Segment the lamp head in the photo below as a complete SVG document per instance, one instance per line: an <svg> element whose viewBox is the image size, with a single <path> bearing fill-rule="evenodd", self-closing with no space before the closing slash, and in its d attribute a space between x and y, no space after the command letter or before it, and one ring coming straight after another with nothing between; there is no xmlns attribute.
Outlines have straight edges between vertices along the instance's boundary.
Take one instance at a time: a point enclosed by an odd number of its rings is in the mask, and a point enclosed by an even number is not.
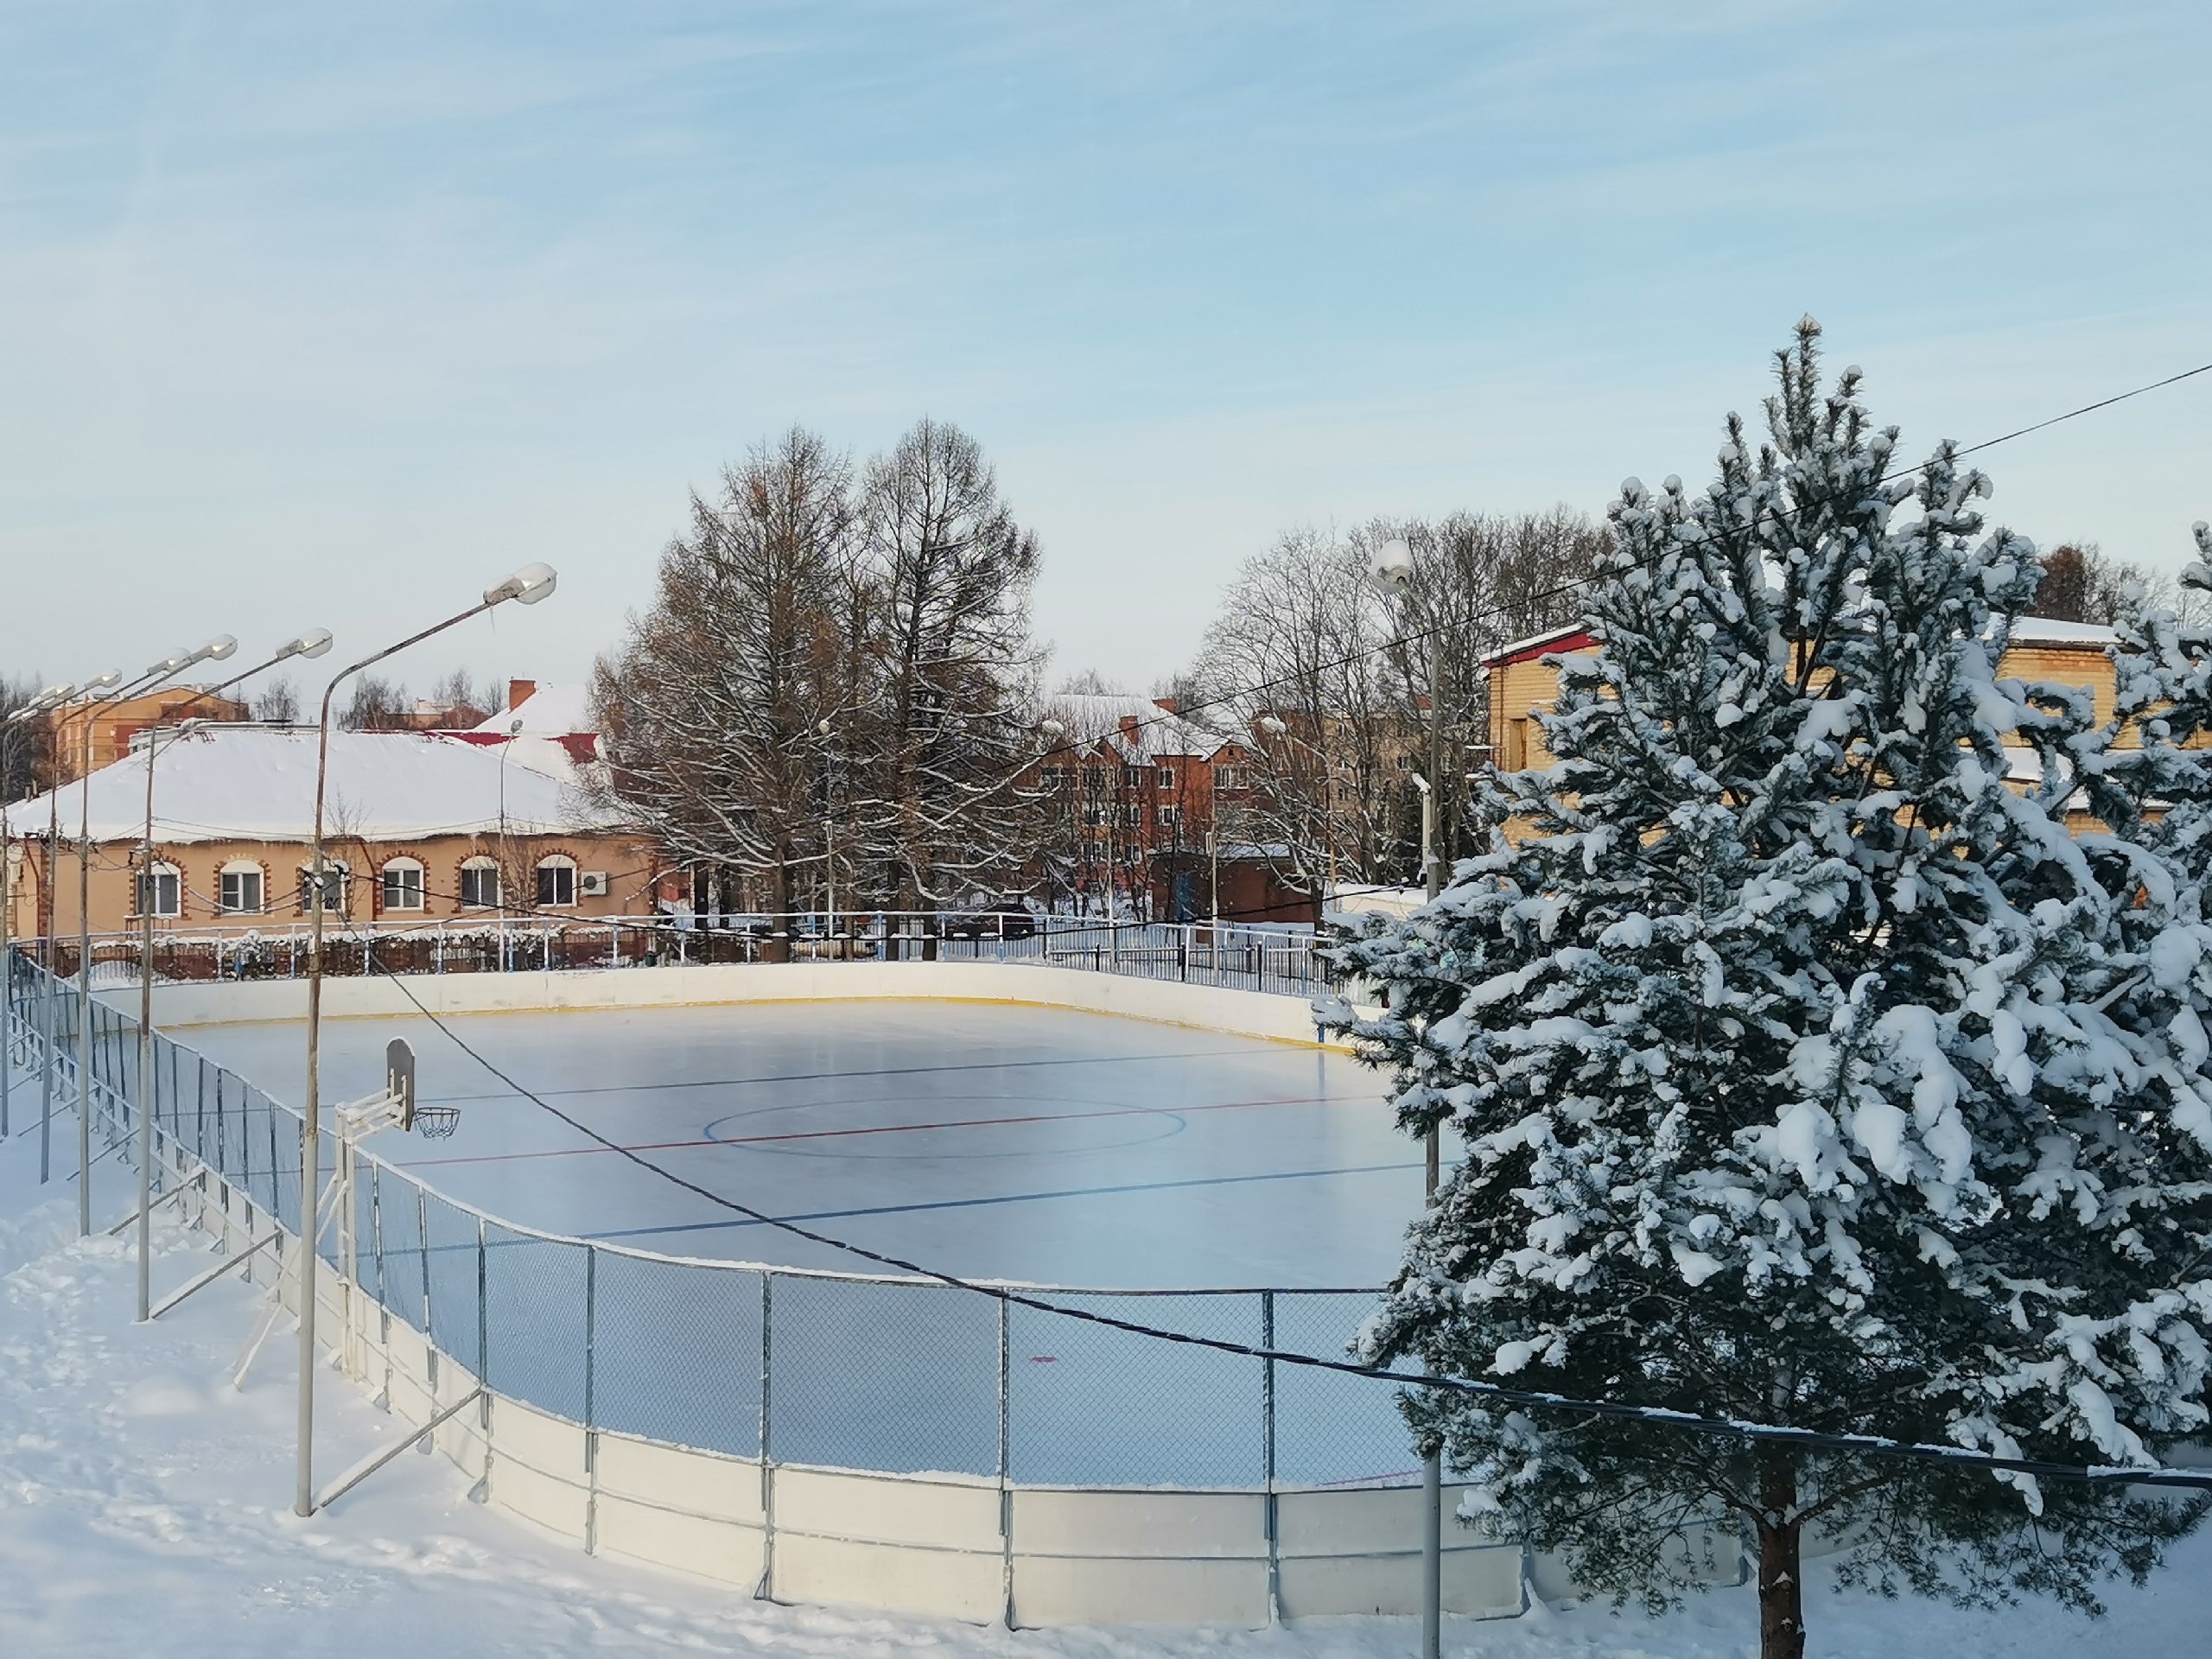
<svg viewBox="0 0 2212 1659"><path fill-rule="evenodd" d="M1378 586L1393 594L1402 594L1411 588L1414 574L1414 563L1412 550L1403 538L1391 537L1377 549L1371 565L1371 573Z"/></svg>
<svg viewBox="0 0 2212 1659"><path fill-rule="evenodd" d="M825 738L832 734L834 728L832 721L825 716L817 721L816 729L818 734Z"/></svg>
<svg viewBox="0 0 2212 1659"><path fill-rule="evenodd" d="M195 653L187 649L180 648L149 667L141 678L158 678L171 676L193 664L198 658Z"/></svg>
<svg viewBox="0 0 2212 1659"><path fill-rule="evenodd" d="M278 661L296 657L312 659L323 656L332 649L334 635L327 629L314 629L287 643L276 654Z"/></svg>
<svg viewBox="0 0 2212 1659"><path fill-rule="evenodd" d="M194 660L224 661L230 658L236 651L238 643L234 636L226 634L213 637L194 653Z"/></svg>
<svg viewBox="0 0 2212 1659"><path fill-rule="evenodd" d="M1431 792L1431 787L1426 776L1417 771L1408 773L1417 791L1424 797Z"/></svg>
<svg viewBox="0 0 2212 1659"><path fill-rule="evenodd" d="M77 689L78 695L82 696L109 690L122 683L123 676L120 671L109 671L89 680Z"/></svg>
<svg viewBox="0 0 2212 1659"><path fill-rule="evenodd" d="M484 591L483 597L486 605L494 605L512 600L525 605L533 605L553 593L557 582L557 574L550 566L542 563L534 563L522 568L505 579Z"/></svg>
<svg viewBox="0 0 2212 1659"><path fill-rule="evenodd" d="M1284 734L1287 729L1286 723L1276 716L1269 715L1261 716L1255 723L1257 729L1271 736Z"/></svg>

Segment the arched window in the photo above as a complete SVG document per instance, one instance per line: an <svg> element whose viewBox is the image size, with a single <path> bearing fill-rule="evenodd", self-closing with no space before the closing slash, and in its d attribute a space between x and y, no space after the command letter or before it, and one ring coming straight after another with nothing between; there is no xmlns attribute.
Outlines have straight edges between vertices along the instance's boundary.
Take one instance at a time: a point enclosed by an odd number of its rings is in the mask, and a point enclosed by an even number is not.
<svg viewBox="0 0 2212 1659"><path fill-rule="evenodd" d="M218 909L225 914L260 914L265 903L264 873L261 865L251 861L234 860L223 864L218 875Z"/></svg>
<svg viewBox="0 0 2212 1659"><path fill-rule="evenodd" d="M467 859L461 867L459 889L461 906L465 909L497 909L502 903L500 872L497 861L491 857L480 855Z"/></svg>
<svg viewBox="0 0 2212 1659"><path fill-rule="evenodd" d="M540 861L536 868L537 902L539 906L556 907L574 906L575 899L577 866L573 859L563 855L553 855Z"/></svg>
<svg viewBox="0 0 2212 1659"><path fill-rule="evenodd" d="M137 915L174 918L181 913L181 874L176 866L162 861L154 863L149 873L141 872L137 883Z"/></svg>
<svg viewBox="0 0 2212 1659"><path fill-rule="evenodd" d="M385 912L418 912L424 908L424 866L418 861L410 857L397 857L385 862L381 871L381 906Z"/></svg>
<svg viewBox="0 0 2212 1659"><path fill-rule="evenodd" d="M344 861L326 857L324 862L324 875L321 908L326 913L345 915L349 910L350 868ZM299 871L299 908L304 914L317 909L312 867L303 865Z"/></svg>

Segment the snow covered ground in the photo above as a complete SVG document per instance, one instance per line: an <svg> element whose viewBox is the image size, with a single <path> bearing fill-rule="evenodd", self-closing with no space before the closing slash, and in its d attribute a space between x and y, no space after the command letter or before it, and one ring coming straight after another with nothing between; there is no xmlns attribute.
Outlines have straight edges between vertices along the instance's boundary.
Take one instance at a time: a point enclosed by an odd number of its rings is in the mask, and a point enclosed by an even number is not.
<svg viewBox="0 0 2212 1659"><path fill-rule="evenodd" d="M764 1605L701 1580L586 1555L468 1500L465 1479L441 1458L404 1456L335 1507L306 1523L290 1516L292 1380L289 1344L272 1342L241 1395L224 1382L256 1314L257 1291L225 1281L145 1330L131 1324L132 1267L126 1240L75 1239L73 1187L65 1179L38 1185L36 1135L18 1093L17 1134L0 1146L0 1653L19 1659L105 1653L256 1659L324 1654L599 1656L658 1653L818 1655L829 1659L982 1655L1093 1659L1150 1655L1262 1659L1408 1654L1417 1643L1408 1620L1316 1621L1274 1630L1004 1630ZM1827 1656L1983 1655L2051 1659L2095 1646L2120 1654L2200 1651L2212 1606L2212 1538L2198 1538L2144 1592L2115 1591L2111 1618L2095 1623L2043 1605L1991 1617L1812 1587L1813 1650ZM1447 1624L1446 1651L1518 1659L1708 1659L1756 1651L1754 1607L1747 1592L1724 1590L1662 1621L1586 1607L1542 1608L1515 1621ZM395 1425L334 1372L321 1389L320 1468L334 1471L391 1435ZM156 1294L207 1260L200 1237L168 1222L157 1228ZM96 1217L111 1223L128 1209L130 1173L112 1159L96 1168ZM57 1121L57 1170L67 1166L74 1134Z"/></svg>

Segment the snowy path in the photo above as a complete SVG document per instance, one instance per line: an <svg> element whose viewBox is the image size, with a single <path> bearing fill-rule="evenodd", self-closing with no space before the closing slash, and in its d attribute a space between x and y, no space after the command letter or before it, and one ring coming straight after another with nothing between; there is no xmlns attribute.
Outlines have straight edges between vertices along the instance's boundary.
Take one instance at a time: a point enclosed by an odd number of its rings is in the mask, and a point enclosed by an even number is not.
<svg viewBox="0 0 2212 1659"><path fill-rule="evenodd" d="M131 1325L132 1266L126 1240L75 1240L73 1188L64 1180L38 1187L35 1130L0 1144L0 1651L15 1659L124 1652L138 1658L296 1659L301 1654L600 1656L654 1653L1014 1656L1111 1659L1140 1654L1262 1659L1408 1654L1416 1643L1409 1621L1312 1621L1291 1630L1018 1632L765 1605L704 1581L588 1557L469 1501L461 1474L442 1459L404 1457L330 1512L303 1524L290 1516L290 1346L272 1341L243 1395L221 1383L254 1318L258 1292L226 1281L146 1331ZM2113 1616L2099 1624L2043 1607L1993 1618L1815 1591L1815 1651L1849 1658L1948 1653L2051 1659L2094 1645L2119 1653L2196 1651L2212 1607L2212 1540L2198 1538L2145 1592L2115 1592ZM1755 1649L1754 1608L1743 1592L1717 1593L1669 1620L1542 1608L1519 1621L1447 1626L1446 1650L1517 1659L1717 1659ZM391 1433L393 1424L334 1373L320 1393L321 1469L334 1471ZM156 1294L207 1260L199 1237L170 1224L157 1229ZM95 1216L111 1222L127 1209L130 1173L101 1165ZM56 1134L57 1166L69 1163L73 1136Z"/></svg>

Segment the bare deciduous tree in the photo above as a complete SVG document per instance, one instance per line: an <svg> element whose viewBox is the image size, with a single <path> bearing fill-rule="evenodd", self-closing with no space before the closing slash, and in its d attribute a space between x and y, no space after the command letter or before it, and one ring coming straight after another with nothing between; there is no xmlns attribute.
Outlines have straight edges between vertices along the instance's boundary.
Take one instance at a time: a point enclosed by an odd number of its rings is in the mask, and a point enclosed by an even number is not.
<svg viewBox="0 0 2212 1659"><path fill-rule="evenodd" d="M855 563L848 462L814 433L795 427L726 474L720 507L694 496L690 533L674 538L662 556L655 602L645 615L631 619L624 645L597 665L594 693L612 763L609 785L679 862L742 882L780 913L796 909L800 882L822 868L828 829L817 797L829 752L822 726L856 702L847 679L855 654L839 633L851 615Z"/></svg>
<svg viewBox="0 0 2212 1659"><path fill-rule="evenodd" d="M861 543L873 616L857 690L861 702L841 717L858 741L849 745L860 842L896 907L932 909L982 887L1004 886L1025 861L1038 815L1032 795L1016 786L1037 753L1030 721L1039 658L1029 632L1029 597L1039 556L1035 535L1020 525L999 495L994 470L972 437L951 424L925 418L868 467L861 499Z"/></svg>

